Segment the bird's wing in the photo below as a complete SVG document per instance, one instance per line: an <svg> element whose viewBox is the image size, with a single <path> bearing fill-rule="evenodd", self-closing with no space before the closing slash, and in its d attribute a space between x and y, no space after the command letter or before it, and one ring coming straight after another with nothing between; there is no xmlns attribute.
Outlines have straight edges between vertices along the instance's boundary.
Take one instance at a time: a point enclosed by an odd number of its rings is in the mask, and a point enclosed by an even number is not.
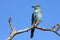
<svg viewBox="0 0 60 40"><path fill-rule="evenodd" d="M36 13L34 12L32 15L32 20L31 18L32 21L32 25L35 20L36 18Z"/></svg>

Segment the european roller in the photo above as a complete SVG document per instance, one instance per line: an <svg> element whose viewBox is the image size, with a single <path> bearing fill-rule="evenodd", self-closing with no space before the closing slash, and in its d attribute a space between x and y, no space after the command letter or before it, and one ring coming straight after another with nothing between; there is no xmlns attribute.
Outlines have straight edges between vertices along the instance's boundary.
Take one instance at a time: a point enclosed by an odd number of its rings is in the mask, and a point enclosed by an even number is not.
<svg viewBox="0 0 60 40"><path fill-rule="evenodd" d="M33 25L37 24L38 25L40 21L41 23L42 14L41 7L37 4L36 4L32 6L34 9L34 11L32 15L32 22L33 28L31 30L31 37L30 35L31 39L33 37L35 28L34 29L35 26Z"/></svg>

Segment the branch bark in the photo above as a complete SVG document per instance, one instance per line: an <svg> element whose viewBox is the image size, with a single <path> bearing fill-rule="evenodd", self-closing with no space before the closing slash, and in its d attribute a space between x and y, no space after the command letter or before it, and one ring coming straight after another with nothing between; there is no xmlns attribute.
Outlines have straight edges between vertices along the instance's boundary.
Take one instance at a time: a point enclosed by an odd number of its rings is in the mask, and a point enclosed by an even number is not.
<svg viewBox="0 0 60 40"><path fill-rule="evenodd" d="M27 32L33 28L33 25L28 28L21 30L16 30L13 25L12 22L11 16L9 19L9 21L8 21L12 31L10 34L10 36L6 39L8 40L12 40L13 37L18 34L22 33ZM55 33L59 36L60 36L60 34L57 32L60 28L60 24L56 24L56 25L50 28L43 28L38 26L34 27L36 28L43 31L51 31ZM57 28L55 27L58 26Z"/></svg>

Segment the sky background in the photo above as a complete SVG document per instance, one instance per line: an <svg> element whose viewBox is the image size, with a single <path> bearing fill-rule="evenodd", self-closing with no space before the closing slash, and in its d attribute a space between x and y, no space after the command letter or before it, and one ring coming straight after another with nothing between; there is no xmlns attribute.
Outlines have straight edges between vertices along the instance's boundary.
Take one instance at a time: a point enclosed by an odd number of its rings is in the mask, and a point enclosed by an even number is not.
<svg viewBox="0 0 60 40"><path fill-rule="evenodd" d="M9 35L11 31L11 29L9 25L8 20L10 16L12 17L12 21L14 26L16 30L21 30L27 28L31 25L31 16L34 10L32 7L32 5L37 4L39 4L41 6L42 10L42 17L43 21L38 25L40 26L48 28L50 28L56 24L59 23L60 25L60 0L0 0L0 40L6 40ZM34 37L31 39L30 36L30 31L20 34L16 35L13 39L13 40L60 40L60 37L54 33L49 31L43 31L36 29L34 33Z"/></svg>

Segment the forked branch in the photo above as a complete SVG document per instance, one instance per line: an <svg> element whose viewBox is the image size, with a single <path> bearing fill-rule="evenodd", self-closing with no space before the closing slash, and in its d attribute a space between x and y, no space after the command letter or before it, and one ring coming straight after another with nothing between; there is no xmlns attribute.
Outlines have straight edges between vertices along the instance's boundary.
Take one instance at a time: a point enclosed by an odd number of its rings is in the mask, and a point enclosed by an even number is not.
<svg viewBox="0 0 60 40"><path fill-rule="evenodd" d="M10 28L11 26L12 31L7 39L8 40L12 40L13 37L17 34L18 34L22 33L27 32L33 28L33 25L28 28L21 30L16 30L13 25L12 22L12 20L10 16L8 23L9 21ZM59 30L60 26L60 24L57 24L51 28L43 28L38 26L34 27L36 28L43 31L51 31L55 33L59 36L60 36L60 35L57 31ZM57 26L58 26L58 27L57 28Z"/></svg>

